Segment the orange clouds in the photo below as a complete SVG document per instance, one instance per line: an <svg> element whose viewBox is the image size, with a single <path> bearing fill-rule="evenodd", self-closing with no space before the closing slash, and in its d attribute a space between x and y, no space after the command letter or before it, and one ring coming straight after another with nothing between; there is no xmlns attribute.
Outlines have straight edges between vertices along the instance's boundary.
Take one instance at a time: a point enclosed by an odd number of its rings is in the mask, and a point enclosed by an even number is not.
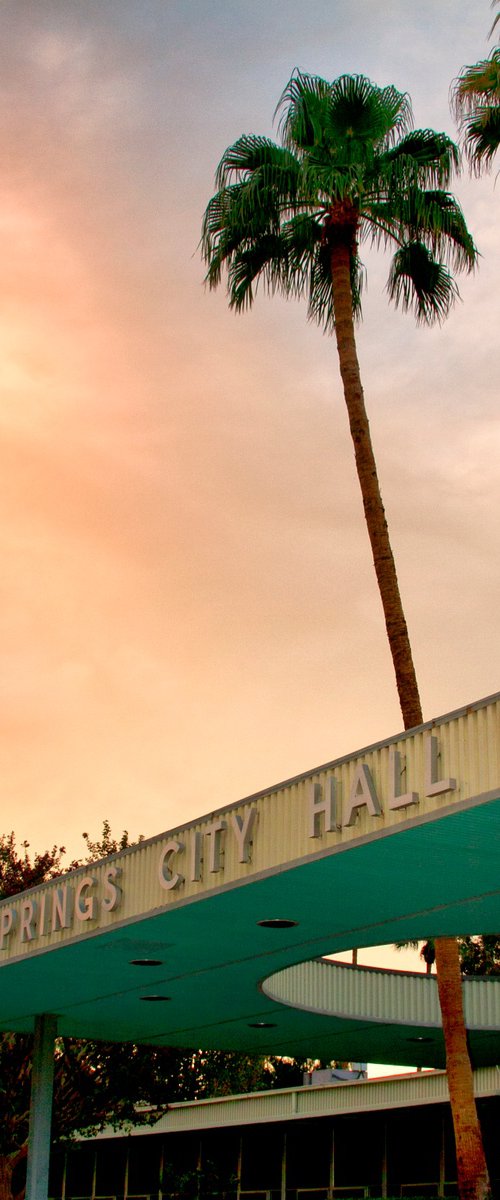
<svg viewBox="0 0 500 1200"><path fill-rule="evenodd" d="M205 292L197 248L202 212L212 189L213 171L225 145L246 128L270 133L273 107L295 62L333 75L356 64L383 83L401 69L399 44L422 46L422 61L408 61L406 86L430 108L424 51L432 51L439 66L434 104L444 112L451 74L472 54L470 6L459 0L455 25L459 44L451 48L433 3L417 14L398 8L399 47L363 34L377 5L340 6L330 34L330 5L313 0L307 12L292 0L267 6L109 0L79 5L5 2L0 9L3 26L3 176L0 188L1 316L0 474L2 582L0 642L3 671L0 748L5 824L40 849L58 839L81 852L80 830L96 832L104 815L116 831L153 833L396 730L400 723L340 393L334 345L306 322L301 306L258 297L254 311L238 319L227 312L224 296ZM498 688L495 647L499 556L496 397L498 382L496 275L499 249L492 180L462 185L484 260L479 275L463 287L464 302L443 329L428 334L389 313L383 291L387 268L366 252L369 286L359 343L367 400L428 714L443 711Z"/></svg>

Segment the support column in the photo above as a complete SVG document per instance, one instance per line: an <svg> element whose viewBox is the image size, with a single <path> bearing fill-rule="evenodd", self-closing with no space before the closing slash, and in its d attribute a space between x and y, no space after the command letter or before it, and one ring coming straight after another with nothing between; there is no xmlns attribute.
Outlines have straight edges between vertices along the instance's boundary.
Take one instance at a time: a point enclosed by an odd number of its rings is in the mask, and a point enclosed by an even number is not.
<svg viewBox="0 0 500 1200"><path fill-rule="evenodd" d="M329 1188L328 1190L329 1200L332 1200L335 1186L335 1126L332 1120L330 1147L329 1176Z"/></svg>
<svg viewBox="0 0 500 1200"><path fill-rule="evenodd" d="M26 1196L26 1200L47 1200L48 1194L54 1067L54 1044L57 1032L57 1017L51 1014L36 1015L32 1070Z"/></svg>
<svg viewBox="0 0 500 1200"><path fill-rule="evenodd" d="M158 1200L163 1200L164 1169L165 1163L165 1140L163 1135L161 1141L161 1146L159 1170L159 1179L158 1196Z"/></svg>
<svg viewBox="0 0 500 1200"><path fill-rule="evenodd" d="M68 1153L69 1152L65 1151L64 1156L64 1161L62 1183L61 1200L66 1200L66 1187L67 1175L68 1157Z"/></svg>
<svg viewBox="0 0 500 1200"><path fill-rule="evenodd" d="M201 1136L200 1136L198 1152L197 1168L198 1172L197 1183L197 1200L200 1200L200 1193L202 1186L203 1155L203 1140Z"/></svg>
<svg viewBox="0 0 500 1200"><path fill-rule="evenodd" d="M439 1173L438 1197L444 1197L445 1193L446 1164L445 1157L445 1113L443 1112L441 1116L440 1133Z"/></svg>
<svg viewBox="0 0 500 1200"><path fill-rule="evenodd" d="M387 1117L384 1117L383 1126L382 1158L381 1165L381 1197L385 1200L388 1194L388 1136Z"/></svg>
<svg viewBox="0 0 500 1200"><path fill-rule="evenodd" d="M97 1163L98 1153L97 1146L94 1146L93 1160L92 1165L91 1197L91 1200L95 1200L96 1193L97 1175Z"/></svg>
<svg viewBox="0 0 500 1200"><path fill-rule="evenodd" d="M128 1200L128 1196L129 1172L130 1150L130 1136L127 1140L126 1155L125 1165L124 1172L124 1179L123 1194L124 1200Z"/></svg>
<svg viewBox="0 0 500 1200"><path fill-rule="evenodd" d="M287 1178L287 1133L284 1129L283 1136L282 1151L281 1174L280 1200L286 1200Z"/></svg>
<svg viewBox="0 0 500 1200"><path fill-rule="evenodd" d="M240 1200L241 1191L243 1160L243 1133L241 1133L239 1139L237 1170L237 1200Z"/></svg>

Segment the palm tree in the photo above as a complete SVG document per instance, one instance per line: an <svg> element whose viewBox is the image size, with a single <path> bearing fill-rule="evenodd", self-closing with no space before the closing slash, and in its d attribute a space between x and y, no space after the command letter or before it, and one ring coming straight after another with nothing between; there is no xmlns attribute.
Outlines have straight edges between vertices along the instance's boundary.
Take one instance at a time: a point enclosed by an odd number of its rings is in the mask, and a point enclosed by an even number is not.
<svg viewBox="0 0 500 1200"><path fill-rule="evenodd" d="M409 949L416 951L419 950L419 957L426 963L426 974L430 975L432 972L432 967L435 962L435 947L433 938L428 938L421 944L418 939L414 939L399 941L394 944L394 948L398 951Z"/></svg>
<svg viewBox="0 0 500 1200"><path fill-rule="evenodd" d="M410 99L392 87L380 88L361 76L343 76L332 83L295 72L280 101L282 146L265 137L243 136L223 154L216 176L218 190L208 205L203 221L202 250L208 266L207 279L213 289L226 269L230 307L241 310L251 305L259 280L269 291L308 296L308 315L336 335L340 365L366 519L405 724L409 728L422 722L422 711L371 442L356 351L354 320L359 314L362 273L358 242L366 240L396 247L388 283L389 297L406 309L413 309L419 322L444 318L458 293L450 270L472 269L477 255L458 203L445 189L458 162L458 149L446 135L427 130L412 132Z"/></svg>
<svg viewBox="0 0 500 1200"><path fill-rule="evenodd" d="M500 47L496 46L488 57L473 65L464 67L452 85L451 94L452 107L458 122L465 150L472 169L478 175L483 168L488 169L500 144ZM490 36L500 22L500 11L494 20Z"/></svg>
<svg viewBox="0 0 500 1200"><path fill-rule="evenodd" d="M203 221L201 244L210 288L218 287L225 272L230 306L239 312L252 304L259 281L270 292L307 297L309 317L335 334L341 374L365 515L405 727L421 724L423 719L414 665L380 490L357 358L354 321L360 314L362 270L358 248L362 240L395 248L387 286L391 299L422 321L443 320L458 293L452 272L474 268L477 252L457 201L447 189L454 168L459 167L459 150L445 134L429 130L413 131L410 99L392 86L380 88L363 76L342 76L332 82L295 71L278 104L280 144L264 136L244 135L225 151L216 174L217 191L208 204ZM486 1197L489 1184L473 1093L472 1071L467 1054L457 943L453 938L439 939L446 977L455 979L443 998L451 1015L450 1033L443 1013L444 1038L454 1047L449 1093L454 1114L461 1197ZM461 1026L461 1041L457 1051L454 1034Z"/></svg>

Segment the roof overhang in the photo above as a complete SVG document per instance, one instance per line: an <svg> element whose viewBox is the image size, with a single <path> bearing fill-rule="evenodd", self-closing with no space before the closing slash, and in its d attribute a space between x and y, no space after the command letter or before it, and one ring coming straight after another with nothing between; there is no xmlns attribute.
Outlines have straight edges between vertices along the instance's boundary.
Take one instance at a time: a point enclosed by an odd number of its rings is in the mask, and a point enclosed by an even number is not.
<svg viewBox="0 0 500 1200"><path fill-rule="evenodd" d="M115 1128L108 1126L91 1137L93 1141L109 1141L121 1136L147 1138L161 1135L249 1126L268 1125L272 1123L349 1116L408 1108L449 1104L448 1079L445 1071L412 1072L408 1074L322 1085L304 1086L191 1101L173 1102L153 1125L137 1124L120 1135ZM498 1068L490 1067L474 1071L474 1093L477 1100L496 1098L500 1095ZM88 1140L86 1135L80 1135L78 1141Z"/></svg>
<svg viewBox="0 0 500 1200"><path fill-rule="evenodd" d="M340 950L442 934L494 932L500 929L500 695L495 696L300 776L0 904L0 1029L31 1031L37 1013L57 1014L60 1034L98 1039L381 1061L443 1064L440 1031L430 1032L424 1009L405 1007L393 1018L360 1010L354 1019L344 992L337 1014L264 981L290 967ZM485 1005L486 1023L470 1034L477 1065L500 1059L499 1021Z"/></svg>

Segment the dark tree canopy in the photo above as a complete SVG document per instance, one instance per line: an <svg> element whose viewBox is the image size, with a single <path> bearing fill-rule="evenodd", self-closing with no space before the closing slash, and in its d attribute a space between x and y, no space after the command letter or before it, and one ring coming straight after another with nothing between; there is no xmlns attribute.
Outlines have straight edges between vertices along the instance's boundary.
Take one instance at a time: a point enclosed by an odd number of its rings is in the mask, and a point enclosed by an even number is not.
<svg viewBox="0 0 500 1200"><path fill-rule="evenodd" d="M14 832L7 835L0 835L0 899L4 899L17 893L35 886L61 873L63 869L62 860L65 853L65 848L55 846L41 854L37 853L31 859L29 853L29 843L25 840L18 849Z"/></svg>
<svg viewBox="0 0 500 1200"><path fill-rule="evenodd" d="M467 976L477 975L481 976L500 975L500 936L495 934L468 936L459 939L460 960L462 973Z"/></svg>

